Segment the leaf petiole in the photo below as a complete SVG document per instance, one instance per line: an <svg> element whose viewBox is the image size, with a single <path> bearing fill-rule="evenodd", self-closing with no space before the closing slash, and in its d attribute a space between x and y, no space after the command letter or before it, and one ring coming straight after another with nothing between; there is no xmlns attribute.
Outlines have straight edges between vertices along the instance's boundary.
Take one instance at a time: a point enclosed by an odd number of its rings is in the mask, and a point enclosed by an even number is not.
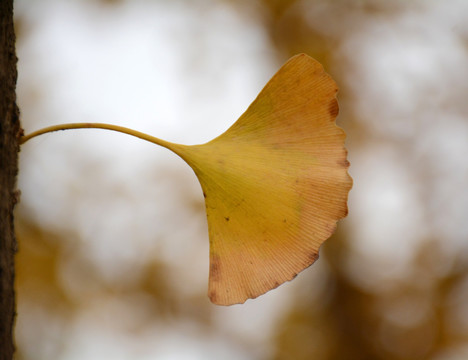
<svg viewBox="0 0 468 360"><path fill-rule="evenodd" d="M182 145L175 144L135 130L121 126L103 123L70 123L64 124L55 125L43 128L26 135L21 136L19 140L20 145L24 144L31 139L40 135L52 132L64 130L79 129L102 129L114 131L130 135L150 142L154 144L159 145L173 151L177 153L179 149Z"/></svg>

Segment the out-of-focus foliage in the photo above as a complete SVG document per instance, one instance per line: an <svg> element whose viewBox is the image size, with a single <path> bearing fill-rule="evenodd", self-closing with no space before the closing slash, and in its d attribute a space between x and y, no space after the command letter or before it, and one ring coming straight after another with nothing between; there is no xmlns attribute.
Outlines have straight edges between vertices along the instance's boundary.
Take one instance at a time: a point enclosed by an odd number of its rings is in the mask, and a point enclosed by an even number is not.
<svg viewBox="0 0 468 360"><path fill-rule="evenodd" d="M178 8L166 38L168 43L179 44L178 69L198 72L206 64L220 66L179 87L177 101L217 104L221 99L200 84L225 84L221 74L230 70L245 93L249 84L249 103L278 66L292 55L303 51L319 60L339 85L339 125L345 128L354 184L349 204L350 216L339 224L338 233L323 245L318 262L290 284L286 284L266 296L237 307L221 309L210 304L205 294L208 259L201 190L184 179L194 176L189 171L168 165L165 159L154 157L149 170L136 156L149 148L124 148L122 140L106 143L105 135L94 136L79 154L67 147L71 137L51 150L53 161L68 172L61 173L40 156L55 134L23 154L23 203L16 214L19 244L17 290L19 359L103 358L264 359L468 359L468 195L468 166L465 156L468 150L468 66L468 3L462 0L392 1L387 0L241 1L147 2L147 11L139 13L126 2L80 2L77 6L97 7L78 34L98 28L94 19L111 19L130 13L142 24L151 24L145 13L160 21L167 3ZM23 109L23 125L32 130L46 124L42 117L62 115L55 107L40 118L41 105L54 97L72 107L74 103L62 93L44 92L30 65L20 63L19 101ZM128 180L119 167L104 171L103 158L93 153L94 161L83 164L79 160L89 152L118 153L131 158L133 177L150 178L154 186L147 189L142 181L130 189L121 184ZM19 37L20 55L36 54L31 50L38 18L18 12ZM155 123L174 112L182 114L183 106L171 106L170 90L155 101L154 117L143 120ZM220 114L201 109L191 110L196 126L210 128L219 135ZM65 211L70 221L56 224L36 210L40 201L47 202L56 218ZM257 57L258 71L245 78L235 64L247 66L246 55ZM101 97L111 117L126 109L125 104L105 103L109 93ZM153 131L157 137L177 122L188 128L191 124L173 119ZM119 240L127 220L134 222L126 246ZM91 110L76 107L70 116L91 116ZM105 46L103 42L91 52L97 63ZM133 111L146 102L144 93L130 107ZM53 195L41 186L43 177L54 187ZM164 66L156 60L167 57L167 49L155 57L155 66ZM56 81L52 74L43 75L42 83ZM150 78L164 88L166 77ZM64 198L72 211L62 207L60 200ZM245 108L230 116L231 124ZM256 89L249 81L259 75ZM64 177L70 185L55 185ZM84 19L76 14L75 21L81 25ZM126 87L138 94L138 85ZM77 84L67 83L70 93ZM97 84L89 83L90 95ZM81 70L77 60L72 71ZM145 233L148 222L153 235ZM107 146L96 145L98 137ZM132 54L124 51L115 58ZM131 248L140 249L134 257ZM32 168L35 160L42 167ZM216 41L204 34L220 37ZM164 194L167 203L159 203ZM64 69L55 70L62 77Z"/></svg>

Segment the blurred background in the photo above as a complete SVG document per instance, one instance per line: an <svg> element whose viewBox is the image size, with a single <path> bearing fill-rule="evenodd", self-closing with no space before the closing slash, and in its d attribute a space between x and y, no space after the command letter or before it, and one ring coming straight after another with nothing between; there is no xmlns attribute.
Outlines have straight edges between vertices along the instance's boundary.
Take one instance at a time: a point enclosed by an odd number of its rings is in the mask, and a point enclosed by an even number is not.
<svg viewBox="0 0 468 360"><path fill-rule="evenodd" d="M338 83L340 108L338 124L345 129L354 186L350 193L348 218L340 222L337 233L322 246L320 260L292 281L246 304L229 307L213 306L206 297L208 276L208 237L201 189L190 167L170 152L126 135L100 130L80 130L44 135L21 147L19 185L23 195L15 214L19 246L17 261L18 312L16 334L18 360L133 359L193 360L198 359L430 359L439 360L468 359L468 2L464 0L233 0L113 0L16 0L15 5L19 63L18 98L26 133L48 125L69 122L106 122L134 128L173 142L189 144L203 143L222 133L239 117L278 68L293 54L304 52L318 59Z"/></svg>

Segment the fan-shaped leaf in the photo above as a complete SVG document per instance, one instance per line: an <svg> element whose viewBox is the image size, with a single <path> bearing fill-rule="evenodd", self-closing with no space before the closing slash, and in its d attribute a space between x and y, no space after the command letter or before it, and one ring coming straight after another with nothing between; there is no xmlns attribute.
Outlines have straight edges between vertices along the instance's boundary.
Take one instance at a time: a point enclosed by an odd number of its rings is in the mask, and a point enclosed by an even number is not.
<svg viewBox="0 0 468 360"><path fill-rule="evenodd" d="M349 165L344 145L345 133L335 124L338 108L336 97L337 86L319 63L307 55L301 54L290 59L268 83L255 100L235 124L220 136L205 144L187 147L177 151L194 170L201 184L205 198L210 240L210 262L209 297L214 303L225 305L244 302L247 298L254 298L293 278L317 259L320 245L334 232L337 220L347 216L347 197L353 181L346 171Z"/></svg>

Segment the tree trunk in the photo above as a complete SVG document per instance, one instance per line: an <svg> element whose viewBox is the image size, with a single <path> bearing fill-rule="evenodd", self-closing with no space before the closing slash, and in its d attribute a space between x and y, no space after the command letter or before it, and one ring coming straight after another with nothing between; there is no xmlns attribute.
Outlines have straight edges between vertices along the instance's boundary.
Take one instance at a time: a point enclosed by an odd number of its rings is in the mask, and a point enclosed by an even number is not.
<svg viewBox="0 0 468 360"><path fill-rule="evenodd" d="M13 328L15 316L14 271L14 257L16 249L16 243L13 220L13 210L18 197L16 190L17 160L19 148L18 141L18 136L20 129L18 108L16 104L16 96L15 92L17 75L16 65L17 61L15 53L15 38L13 22L13 0L0 0L0 360L12 360L14 351L13 336Z"/></svg>

